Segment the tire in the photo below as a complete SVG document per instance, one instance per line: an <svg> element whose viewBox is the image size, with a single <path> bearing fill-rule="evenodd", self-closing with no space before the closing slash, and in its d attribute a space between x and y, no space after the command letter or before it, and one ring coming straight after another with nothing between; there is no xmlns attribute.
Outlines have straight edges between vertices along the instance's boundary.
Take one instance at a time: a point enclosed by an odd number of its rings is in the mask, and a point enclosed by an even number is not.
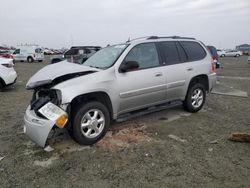
<svg viewBox="0 0 250 188"><path fill-rule="evenodd" d="M183 102L183 106L186 111L194 113L199 111L203 106L205 102L206 96L205 88L202 84L198 83L194 83L196 84L191 85L189 89L188 88L188 93L187 93L185 101Z"/></svg>
<svg viewBox="0 0 250 188"><path fill-rule="evenodd" d="M3 84L0 79L0 92L4 91L3 90Z"/></svg>
<svg viewBox="0 0 250 188"><path fill-rule="evenodd" d="M99 102L97 102L93 101L83 105L77 112L73 118L72 135L75 141L79 143L81 145L90 145L94 144L104 137L110 124L110 114L106 106Z"/></svg>
<svg viewBox="0 0 250 188"><path fill-rule="evenodd" d="M237 54L236 55L235 57L239 57L241 55Z"/></svg>
<svg viewBox="0 0 250 188"><path fill-rule="evenodd" d="M225 54L222 54L221 57L225 57Z"/></svg>
<svg viewBox="0 0 250 188"><path fill-rule="evenodd" d="M31 63L35 60L31 57L28 57L27 60L30 64Z"/></svg>

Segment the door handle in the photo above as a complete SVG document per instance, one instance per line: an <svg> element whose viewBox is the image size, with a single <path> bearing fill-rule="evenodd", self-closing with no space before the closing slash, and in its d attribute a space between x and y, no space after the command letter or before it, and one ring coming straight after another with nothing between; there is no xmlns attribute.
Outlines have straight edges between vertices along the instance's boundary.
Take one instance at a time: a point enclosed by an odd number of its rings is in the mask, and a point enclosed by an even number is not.
<svg viewBox="0 0 250 188"><path fill-rule="evenodd" d="M155 76L155 77L159 77L162 76L162 73L158 72L160 73L156 73Z"/></svg>
<svg viewBox="0 0 250 188"><path fill-rule="evenodd" d="M194 68L191 67L187 68L187 71L192 71L193 69Z"/></svg>

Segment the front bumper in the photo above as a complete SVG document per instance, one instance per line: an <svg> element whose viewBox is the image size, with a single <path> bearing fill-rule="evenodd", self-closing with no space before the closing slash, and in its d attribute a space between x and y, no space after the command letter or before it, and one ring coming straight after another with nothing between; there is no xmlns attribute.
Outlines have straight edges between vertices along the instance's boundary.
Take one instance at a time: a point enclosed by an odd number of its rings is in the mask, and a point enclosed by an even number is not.
<svg viewBox="0 0 250 188"><path fill-rule="evenodd" d="M26 110L24 117L24 133L33 141L37 144L42 147L45 147L46 142L49 134L51 130L55 124L55 122L50 120L40 118L35 114L34 110L30 110L30 105Z"/></svg>

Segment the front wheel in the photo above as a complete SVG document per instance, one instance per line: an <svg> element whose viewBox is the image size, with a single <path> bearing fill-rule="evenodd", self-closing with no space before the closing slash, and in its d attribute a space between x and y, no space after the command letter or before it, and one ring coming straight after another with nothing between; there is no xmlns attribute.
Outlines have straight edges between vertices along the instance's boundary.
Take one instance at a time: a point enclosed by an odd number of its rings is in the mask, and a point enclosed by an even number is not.
<svg viewBox="0 0 250 188"><path fill-rule="evenodd" d="M76 142L77 142L82 145L91 145L97 142L98 141L105 135L110 124L110 115L108 110L106 106L99 102L90 102L88 103L83 105L77 112L73 119L73 130L72 135Z"/></svg>
<svg viewBox="0 0 250 188"><path fill-rule="evenodd" d="M188 93L187 93L185 101L183 103L184 108L189 112L190 112L194 113L199 111L202 107L204 104L206 98L206 94L205 89L203 85L199 83L196 83L188 89Z"/></svg>

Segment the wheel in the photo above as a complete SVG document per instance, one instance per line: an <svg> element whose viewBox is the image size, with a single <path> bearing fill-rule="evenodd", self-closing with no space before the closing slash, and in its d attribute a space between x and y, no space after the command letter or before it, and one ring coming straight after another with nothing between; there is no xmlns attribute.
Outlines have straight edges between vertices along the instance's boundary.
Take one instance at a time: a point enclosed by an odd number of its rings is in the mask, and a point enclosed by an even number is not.
<svg viewBox="0 0 250 188"><path fill-rule="evenodd" d="M28 57L27 60L30 64L31 63L35 60L31 57Z"/></svg>
<svg viewBox="0 0 250 188"><path fill-rule="evenodd" d="M239 57L241 55L237 54L236 55L235 57Z"/></svg>
<svg viewBox="0 0 250 188"><path fill-rule="evenodd" d="M190 112L194 113L199 111L202 107L204 103L206 98L206 94L205 89L203 85L199 83L195 83L193 86L192 84L188 90L188 93L187 93L185 101L183 103L184 109Z"/></svg>
<svg viewBox="0 0 250 188"><path fill-rule="evenodd" d="M225 54L222 54L221 57L225 57Z"/></svg>
<svg viewBox="0 0 250 188"><path fill-rule="evenodd" d="M85 104L78 110L73 119L73 126L72 135L76 142L77 142L82 145L91 145L95 143L101 139L106 133L110 123L110 115L108 110L106 106L99 102L90 102L86 104Z"/></svg>

